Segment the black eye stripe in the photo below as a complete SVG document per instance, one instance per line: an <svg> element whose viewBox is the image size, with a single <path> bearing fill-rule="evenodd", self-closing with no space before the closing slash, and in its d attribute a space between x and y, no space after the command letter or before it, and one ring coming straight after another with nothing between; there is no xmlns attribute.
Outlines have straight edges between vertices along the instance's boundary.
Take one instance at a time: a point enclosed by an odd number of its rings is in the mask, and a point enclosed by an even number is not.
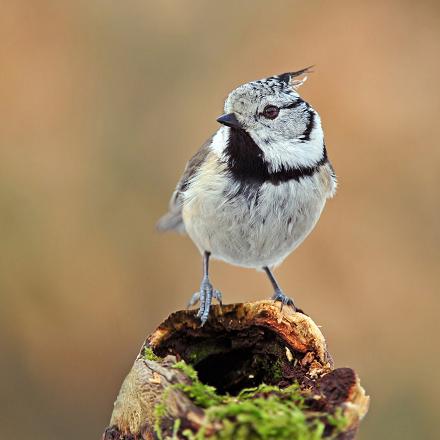
<svg viewBox="0 0 440 440"><path fill-rule="evenodd" d="M294 102L288 105L280 107L275 106L270 104L265 107L265 111L268 107L274 107L278 109L278 110L289 109L293 109L301 105L301 104L305 104L306 108L309 108L309 104L307 102L300 98L297 98ZM264 114L264 110L263 112L259 114L262 115L269 119L275 119L273 118L269 118L265 115ZM278 115L278 114L274 117L276 118Z"/></svg>
<svg viewBox="0 0 440 440"><path fill-rule="evenodd" d="M305 103L306 102L301 99L297 99L296 101L289 105L280 108L285 109L292 109L297 107L303 103Z"/></svg>

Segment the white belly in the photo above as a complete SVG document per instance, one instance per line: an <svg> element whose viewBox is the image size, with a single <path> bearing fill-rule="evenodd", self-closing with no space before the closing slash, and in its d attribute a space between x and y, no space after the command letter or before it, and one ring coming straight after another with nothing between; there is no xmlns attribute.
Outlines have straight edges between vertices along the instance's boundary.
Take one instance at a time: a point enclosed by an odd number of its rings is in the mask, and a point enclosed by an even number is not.
<svg viewBox="0 0 440 440"><path fill-rule="evenodd" d="M209 251L213 257L240 266L258 268L277 265L299 245L313 229L323 209L327 195L318 176L304 178L298 182L292 181L275 185L268 183L262 184L257 200L255 191L250 190L234 197L224 197L228 194L235 194L237 188L232 185L229 179L216 179L207 186L206 181L198 188L197 181L193 183L185 201L182 212L186 230L188 234L202 252Z"/></svg>

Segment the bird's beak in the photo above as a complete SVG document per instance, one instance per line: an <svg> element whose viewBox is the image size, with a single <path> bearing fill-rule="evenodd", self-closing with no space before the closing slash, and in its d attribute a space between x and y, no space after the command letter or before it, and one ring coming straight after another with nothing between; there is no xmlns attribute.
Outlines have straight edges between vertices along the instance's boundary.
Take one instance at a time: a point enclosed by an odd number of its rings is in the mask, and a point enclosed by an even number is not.
<svg viewBox="0 0 440 440"><path fill-rule="evenodd" d="M234 128L238 128L238 129L242 128L241 124L240 123L237 119L234 113L228 113L230 114L225 114L217 118L217 123L218 122L226 126L228 126Z"/></svg>

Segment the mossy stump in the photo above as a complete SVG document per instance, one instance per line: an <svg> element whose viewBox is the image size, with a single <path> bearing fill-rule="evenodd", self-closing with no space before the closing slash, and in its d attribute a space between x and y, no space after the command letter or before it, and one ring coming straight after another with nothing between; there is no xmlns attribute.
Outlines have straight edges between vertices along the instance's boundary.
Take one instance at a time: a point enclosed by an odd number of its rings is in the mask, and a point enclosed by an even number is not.
<svg viewBox="0 0 440 440"><path fill-rule="evenodd" d="M148 337L123 384L116 401L109 426L103 434L103 440L201 440L205 439L220 440L308 440L329 439L348 440L354 438L360 421L367 411L369 399L360 385L356 373L350 368L335 369L322 334L311 318L269 301L251 303L214 306L206 324L202 328L194 310L186 310L173 313Z"/></svg>

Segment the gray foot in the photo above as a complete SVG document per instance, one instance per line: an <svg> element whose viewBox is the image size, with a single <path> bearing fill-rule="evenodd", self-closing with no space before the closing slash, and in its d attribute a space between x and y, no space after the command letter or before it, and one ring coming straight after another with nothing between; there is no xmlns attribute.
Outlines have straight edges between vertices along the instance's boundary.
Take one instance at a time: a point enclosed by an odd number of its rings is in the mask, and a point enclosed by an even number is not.
<svg viewBox="0 0 440 440"><path fill-rule="evenodd" d="M212 298L216 298L220 305L222 305L222 297L221 292L213 288L212 284L210 283L209 279L205 278L202 281L199 292L194 293L189 302L188 307L194 306L196 304L200 301L200 306L196 317L200 317L203 326L208 318L210 307L212 302Z"/></svg>
<svg viewBox="0 0 440 440"><path fill-rule="evenodd" d="M281 304L281 309L282 311L284 305L286 305L292 307L294 311L298 311L292 299L284 294L281 290L276 290L271 299L275 302L280 300Z"/></svg>

